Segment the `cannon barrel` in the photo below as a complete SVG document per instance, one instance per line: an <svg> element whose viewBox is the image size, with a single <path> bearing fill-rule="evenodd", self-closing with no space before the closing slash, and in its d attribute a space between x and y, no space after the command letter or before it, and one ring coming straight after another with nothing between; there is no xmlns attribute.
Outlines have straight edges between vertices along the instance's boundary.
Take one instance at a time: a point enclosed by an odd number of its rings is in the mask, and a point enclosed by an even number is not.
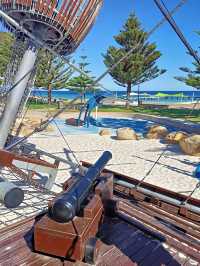
<svg viewBox="0 0 200 266"><path fill-rule="evenodd" d="M94 165L89 168L85 176L79 179L73 186L70 190L64 193L56 199L50 210L50 214L53 220L58 221L56 222L64 223L69 221L73 219L76 214L80 211L81 205L88 195L90 190L94 183L97 178L99 177L105 166L112 157L112 156L111 152L107 151L106 150L96 162Z"/></svg>

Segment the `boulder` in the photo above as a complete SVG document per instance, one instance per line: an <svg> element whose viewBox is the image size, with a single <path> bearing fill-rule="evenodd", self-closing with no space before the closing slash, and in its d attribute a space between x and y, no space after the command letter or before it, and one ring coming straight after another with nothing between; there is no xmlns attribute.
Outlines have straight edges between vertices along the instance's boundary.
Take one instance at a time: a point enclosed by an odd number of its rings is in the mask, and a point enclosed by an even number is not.
<svg viewBox="0 0 200 266"><path fill-rule="evenodd" d="M73 118L69 118L65 120L65 123L68 125L74 126L78 126L78 119ZM79 121L79 126L83 126L83 121Z"/></svg>
<svg viewBox="0 0 200 266"><path fill-rule="evenodd" d="M150 127L148 132L146 136L149 139L160 139L165 138L168 133L168 131L166 127L158 125L155 125Z"/></svg>
<svg viewBox="0 0 200 266"><path fill-rule="evenodd" d="M187 134L187 133L179 131L180 132L172 132L168 134L165 138L165 139L168 143L175 144L179 143L180 141L190 136Z"/></svg>
<svg viewBox="0 0 200 266"><path fill-rule="evenodd" d="M31 127L23 126L20 131L19 134L20 137L22 137L26 136L34 131L32 130L34 129L29 128Z"/></svg>
<svg viewBox="0 0 200 266"><path fill-rule="evenodd" d="M189 155L200 156L200 135L194 135L183 139L179 142L180 147L184 153Z"/></svg>
<svg viewBox="0 0 200 266"><path fill-rule="evenodd" d="M39 118L32 118L34 119L30 119L30 126L33 127L37 127L41 124L43 120Z"/></svg>
<svg viewBox="0 0 200 266"><path fill-rule="evenodd" d="M55 128L52 124L49 124L45 129L44 131L48 132L52 132L56 129Z"/></svg>
<svg viewBox="0 0 200 266"><path fill-rule="evenodd" d="M99 135L102 136L110 136L112 134L110 130L108 129L102 129L101 131L100 129Z"/></svg>
<svg viewBox="0 0 200 266"><path fill-rule="evenodd" d="M135 132L132 128L119 128L118 130L117 128L116 135L117 135L116 138L118 140L138 140L138 137Z"/></svg>

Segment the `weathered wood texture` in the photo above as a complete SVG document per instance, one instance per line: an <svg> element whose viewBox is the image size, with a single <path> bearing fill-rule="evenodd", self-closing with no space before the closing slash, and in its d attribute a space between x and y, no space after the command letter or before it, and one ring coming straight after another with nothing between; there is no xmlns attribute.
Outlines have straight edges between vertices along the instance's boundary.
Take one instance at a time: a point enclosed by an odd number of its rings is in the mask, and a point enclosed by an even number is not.
<svg viewBox="0 0 200 266"><path fill-rule="evenodd" d="M101 228L99 233L101 240L101 244L100 251L96 265L101 266L125 265L129 266L134 265L152 266L169 265L198 265L200 260L194 260L188 254L188 247L182 240L181 242L171 237L171 243L175 242L178 245L174 246L170 245L168 240L168 235L163 233L162 230L157 231L153 225L147 228L147 226L141 221L135 222L133 218L134 214L134 208L129 207L123 205L120 210L125 215L129 215L131 222L128 222L119 218L106 218ZM86 265L85 263L79 262L74 262L62 261L58 259L33 252L33 232L32 228L34 223L34 218L30 218L0 231L0 265L53 265ZM129 209L126 214L125 209Z"/></svg>

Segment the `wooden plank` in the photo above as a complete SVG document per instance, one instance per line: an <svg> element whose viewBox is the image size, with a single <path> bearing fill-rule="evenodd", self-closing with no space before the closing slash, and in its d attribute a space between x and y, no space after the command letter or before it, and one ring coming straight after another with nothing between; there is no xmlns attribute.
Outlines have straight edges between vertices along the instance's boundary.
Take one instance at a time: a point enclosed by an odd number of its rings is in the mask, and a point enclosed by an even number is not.
<svg viewBox="0 0 200 266"><path fill-rule="evenodd" d="M87 28L89 24L92 24L93 20L93 13L92 15L91 10L85 17L84 22L83 20L81 24L80 22L80 25L78 29L71 34L74 41L77 42L79 42L77 41L83 37L81 36L85 36L86 31L87 33Z"/></svg>
<svg viewBox="0 0 200 266"><path fill-rule="evenodd" d="M94 5L96 1L97 0L90 0L92 1L88 1L88 3L81 15L81 17L78 24L76 28L71 35L74 41L75 40L76 40L77 33L78 35L80 31L80 30L82 27L82 26L89 15L90 12Z"/></svg>
<svg viewBox="0 0 200 266"><path fill-rule="evenodd" d="M130 257L139 265L140 265L142 261L148 261L149 256L158 245L159 245L161 244L157 241L146 241L145 245L135 254Z"/></svg>
<svg viewBox="0 0 200 266"><path fill-rule="evenodd" d="M50 8L48 7L49 8L47 14L47 15L51 20L52 18L52 16L56 7L57 3L57 0L53 0L51 1L50 2Z"/></svg>
<svg viewBox="0 0 200 266"><path fill-rule="evenodd" d="M78 3L79 4L75 6L76 8L75 7L74 12L72 9L70 17L69 16L68 21L67 24L69 28L71 24L73 19L74 19L77 14L77 12L81 5L82 4L80 0ZM65 25L65 27L68 32L68 27L67 29Z"/></svg>
<svg viewBox="0 0 200 266"><path fill-rule="evenodd" d="M123 202L119 208L123 210L125 207L126 213L130 214L140 220L161 231L162 232L167 234L175 238L180 241L185 243L199 251L200 251L200 240L195 239L184 233L180 231L171 229L170 227L160 222L155 218L151 216L146 214L143 212L139 212L136 208L128 206L127 203L126 205L125 203L123 208Z"/></svg>
<svg viewBox="0 0 200 266"><path fill-rule="evenodd" d="M149 210L154 212L155 213L174 220L175 221L179 224L181 224L187 227L188 228L192 228L192 229L200 232L200 224L190 220L186 217L183 217L175 214L175 215L168 212L167 211L153 205L149 204L145 202L138 202L137 205L147 211Z"/></svg>
<svg viewBox="0 0 200 266"><path fill-rule="evenodd" d="M175 215L171 215L167 213L168 212L163 213L158 209L160 208L152 209L148 204L144 205L148 208L143 208L143 204L138 204L139 206L134 205L134 209L135 208L139 211L141 211L153 217L155 217L161 221L163 220L166 222L167 222L173 226L181 229L186 232L190 235L198 239L200 239L200 226L194 225L192 227L192 223L190 222L184 221L184 218L181 219L176 217ZM128 205L130 206L131 205L127 203L127 205Z"/></svg>
<svg viewBox="0 0 200 266"><path fill-rule="evenodd" d="M168 234L162 230L163 228L160 229L160 230L163 234L164 241L176 249L189 256L194 259L198 261L200 261L200 252L191 245L191 242L190 245L186 244L186 241L184 241L184 237L183 235L182 238L183 241L180 241L176 240L175 232L174 234L173 232L172 236ZM145 229L146 228L150 227L152 231L153 229L156 235L158 228L157 224L156 226L151 223L148 222L150 221L145 221L144 223L144 220L141 215L139 219L138 217L138 224L140 220L141 228L143 225ZM126 207L126 212L128 215L128 219L130 219L131 220L133 224L135 224L135 220L130 218L132 217L136 217L135 212L135 210L130 213L130 215ZM148 220L151 220L151 217L148 217ZM199 246L198 247L199 249Z"/></svg>
<svg viewBox="0 0 200 266"><path fill-rule="evenodd" d="M177 199L184 202L187 198L187 196L165 189L161 187L156 186L145 182L142 182L141 187L148 189L155 192L160 193L167 196ZM123 180L121 181L126 181L131 184L136 185L138 185L140 181L132 177L130 177L126 175L124 175L115 171L107 170L109 169L104 169L104 172L112 173L116 179ZM200 200L195 198L190 198L188 202L197 206L200 206ZM81 161L82 165L86 167L88 167L92 165L92 164L85 161Z"/></svg>
<svg viewBox="0 0 200 266"><path fill-rule="evenodd" d="M173 258L174 260L171 261L168 265L169 266L173 266L174 261L175 260L176 261L180 264L178 265L185 265L185 263L187 263L189 259L188 258L187 256L182 256L182 258L179 254L179 252L177 252Z"/></svg>
<svg viewBox="0 0 200 266"><path fill-rule="evenodd" d="M66 9L64 13L66 13L66 15L67 15L65 19L63 16L64 20L62 18L62 20L61 24L63 21L63 26L68 32L68 29L70 25L70 23L73 17L72 18L73 10L75 9L77 2L75 1L73 1L71 6L69 10ZM81 19L80 17L79 19ZM82 14L81 15L82 17Z"/></svg>
<svg viewBox="0 0 200 266"><path fill-rule="evenodd" d="M176 266L180 266L180 264L176 261L174 260L172 255L167 251L164 249L162 245L161 245L156 249L152 251L152 252L145 261L143 261L138 265L143 266L156 266L167 265L172 262L173 264L171 265Z"/></svg>
<svg viewBox="0 0 200 266"><path fill-rule="evenodd" d="M58 13L55 18L56 21L59 22L59 20L62 15L67 3L67 0L63 0L62 3L61 8L60 8Z"/></svg>

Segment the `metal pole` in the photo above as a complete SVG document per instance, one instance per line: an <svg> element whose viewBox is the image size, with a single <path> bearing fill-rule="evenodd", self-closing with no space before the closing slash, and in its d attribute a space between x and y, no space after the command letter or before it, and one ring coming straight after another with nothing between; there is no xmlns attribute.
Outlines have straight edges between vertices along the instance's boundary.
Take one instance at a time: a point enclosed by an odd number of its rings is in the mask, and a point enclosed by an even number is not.
<svg viewBox="0 0 200 266"><path fill-rule="evenodd" d="M141 192L148 195L155 197L167 202L168 203L172 204L179 207L182 206L186 207L189 211L196 212L194 213L200 214L200 208L197 206L187 203L188 202L184 203L182 201L172 198L168 196L166 196L157 192L151 191L151 190L140 187L139 186L136 188L136 186L132 184L125 181L115 179L114 182L114 184L121 185L128 188L135 189L136 189L140 192Z"/></svg>
<svg viewBox="0 0 200 266"><path fill-rule="evenodd" d="M37 54L37 50L35 46L31 44L29 44L28 48L24 54L22 61L20 65L14 81L14 84L21 80L16 87L12 90L8 96L4 110L0 120L0 148L4 148L10 129L12 126L16 118L20 105L23 96L29 80L31 74L31 69L33 69L36 60ZM23 80L22 78L29 70L30 72Z"/></svg>
<svg viewBox="0 0 200 266"><path fill-rule="evenodd" d="M96 106L95 114L95 118L97 121L98 117L98 106Z"/></svg>

